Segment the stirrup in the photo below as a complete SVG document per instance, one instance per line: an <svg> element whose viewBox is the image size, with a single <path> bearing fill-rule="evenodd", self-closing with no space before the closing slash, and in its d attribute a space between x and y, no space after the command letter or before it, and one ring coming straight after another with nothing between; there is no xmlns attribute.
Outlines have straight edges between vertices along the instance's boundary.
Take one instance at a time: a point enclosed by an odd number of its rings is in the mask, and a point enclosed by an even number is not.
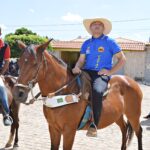
<svg viewBox="0 0 150 150"><path fill-rule="evenodd" d="M97 137L97 128L94 122L92 122L89 127L87 131L87 132L86 136L91 137ZM94 126L94 128L92 127L90 126ZM93 130L94 130L94 131L93 132Z"/></svg>
<svg viewBox="0 0 150 150"><path fill-rule="evenodd" d="M93 125L97 132L97 127L94 122L91 122L89 126L89 128Z"/></svg>

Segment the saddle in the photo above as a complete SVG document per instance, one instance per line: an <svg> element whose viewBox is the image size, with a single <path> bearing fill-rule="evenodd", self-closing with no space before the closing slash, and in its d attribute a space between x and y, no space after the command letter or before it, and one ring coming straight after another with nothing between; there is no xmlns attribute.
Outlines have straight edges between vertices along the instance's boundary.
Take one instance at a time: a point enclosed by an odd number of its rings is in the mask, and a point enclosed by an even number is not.
<svg viewBox="0 0 150 150"><path fill-rule="evenodd" d="M93 118L93 114L91 106L90 97L91 99L91 79L89 75L85 72L83 70L82 74L77 76L76 81L80 90L80 93L82 93L78 95L74 94L64 95L60 95L56 96L52 95L49 97L43 97L43 101L44 105L48 107L53 108L64 106L69 104L78 103L79 99L81 99L86 100L88 105L87 106L80 122L79 127L78 125L78 130L82 129L86 124L88 122L92 122ZM106 89L103 95L103 97L107 96L108 90L109 89Z"/></svg>
<svg viewBox="0 0 150 150"><path fill-rule="evenodd" d="M80 122L77 130L79 130L83 128L89 121L90 125L92 123L94 119L93 118L93 113L90 100L91 96L92 93L90 92L92 91L91 88L91 79L89 75L87 75L89 74L83 71L79 80L81 80L77 82L79 82L81 86L80 89L81 87L81 94L82 92L81 100L82 98L88 101L88 105L87 106ZM108 87L107 87L104 92L103 95L103 100L104 100L108 93L109 89ZM107 82L109 81L104 78L101 79L104 80L106 82Z"/></svg>
<svg viewBox="0 0 150 150"><path fill-rule="evenodd" d="M78 80L78 84L79 82L81 86L80 87L82 95L82 98L87 100L90 101L90 96L92 95L91 91L92 91L91 83L91 79L89 75L87 75L89 74L83 71L82 72L82 73L79 79ZM106 97L108 93L109 89L109 83L108 85L104 92L103 93L103 101L105 96ZM101 77L104 82L108 82L108 79L104 78L107 76L103 76Z"/></svg>

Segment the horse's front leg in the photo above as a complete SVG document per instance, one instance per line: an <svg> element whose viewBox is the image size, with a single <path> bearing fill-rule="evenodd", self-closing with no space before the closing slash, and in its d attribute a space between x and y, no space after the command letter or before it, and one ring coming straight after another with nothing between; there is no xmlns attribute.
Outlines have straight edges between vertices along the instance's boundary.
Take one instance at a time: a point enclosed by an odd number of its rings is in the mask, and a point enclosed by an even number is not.
<svg viewBox="0 0 150 150"><path fill-rule="evenodd" d="M12 147L18 147L18 140L19 140L18 136L19 122L19 116L20 104L15 103L14 114L15 122L16 132L15 137L14 146Z"/></svg>
<svg viewBox="0 0 150 150"><path fill-rule="evenodd" d="M6 145L4 146L7 148L12 146L12 143L13 141L16 128L13 115L11 108L10 110L10 115L13 119L13 124L11 126L10 132L9 139Z"/></svg>
<svg viewBox="0 0 150 150"><path fill-rule="evenodd" d="M61 137L61 132L53 127L49 126L49 129L51 141L51 150L59 150L60 141Z"/></svg>
<svg viewBox="0 0 150 150"><path fill-rule="evenodd" d="M16 124L16 132L15 137L14 146L12 147L18 147L18 139L19 141L18 134L19 122Z"/></svg>
<svg viewBox="0 0 150 150"><path fill-rule="evenodd" d="M76 129L72 129L68 127L67 129L67 126L63 132L63 150L71 150L73 145L74 140L76 132Z"/></svg>
<svg viewBox="0 0 150 150"><path fill-rule="evenodd" d="M20 104L16 104L14 100L11 106L10 113L10 115L13 119L13 123L10 130L10 134L9 139L5 147L10 147L12 144L14 137L15 134L15 139L13 147L18 147L18 135L19 121L19 114Z"/></svg>

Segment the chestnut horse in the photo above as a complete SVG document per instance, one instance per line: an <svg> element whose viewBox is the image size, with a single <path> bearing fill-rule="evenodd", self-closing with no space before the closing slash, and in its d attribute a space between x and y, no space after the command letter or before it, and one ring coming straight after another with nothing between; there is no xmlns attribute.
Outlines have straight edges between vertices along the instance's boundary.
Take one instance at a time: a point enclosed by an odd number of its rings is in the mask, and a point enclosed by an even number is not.
<svg viewBox="0 0 150 150"><path fill-rule="evenodd" d="M18 78L18 81L14 88L14 95L15 99L25 103L28 95L27 90L31 85L38 82L39 86L42 96L46 96L50 93L54 93L69 83L73 83L68 85L65 89L61 90L59 94L75 93L79 93L79 87L76 81L72 82L75 77L71 72L64 64L60 59L56 58L56 56L45 51L51 40L43 44L39 45L31 45L27 46L20 41L18 42L19 46L23 51L19 61L20 74ZM133 80L128 77L124 76L116 76L118 75L112 77L109 83L109 90L107 95L103 101L103 106L102 110L101 119L98 126L98 129L102 129L115 122L119 126L122 133L122 143L121 150L126 150L127 143L130 142L134 131L138 140L138 150L142 150L142 129L140 125L141 106L142 98L142 93L140 88L138 84ZM85 109L88 104L86 93L84 89L86 92L89 82L88 80L82 88L83 93L78 103L76 103L56 108L50 108L43 105L43 109L45 117L48 123L51 141L51 150L58 150L60 143L61 135L63 135L63 150L71 150L73 145L74 140L77 128L84 113ZM128 122L126 123L124 119L123 115L125 115ZM86 129L89 127L89 123L83 128ZM84 79L84 76L81 77Z"/></svg>
<svg viewBox="0 0 150 150"><path fill-rule="evenodd" d="M11 116L13 120L13 124L11 126L9 139L6 145L5 146L6 148L11 147L14 137L15 135L15 139L14 142L13 147L18 147L18 134L19 122L19 118L18 114L19 114L20 103L17 103L13 98L12 90L16 82L16 79L14 77L10 76L6 76L2 77L1 75L1 78L3 78L4 83L7 90L8 97L10 108L10 116ZM0 107L0 112L4 113L3 112L3 110L1 106Z"/></svg>

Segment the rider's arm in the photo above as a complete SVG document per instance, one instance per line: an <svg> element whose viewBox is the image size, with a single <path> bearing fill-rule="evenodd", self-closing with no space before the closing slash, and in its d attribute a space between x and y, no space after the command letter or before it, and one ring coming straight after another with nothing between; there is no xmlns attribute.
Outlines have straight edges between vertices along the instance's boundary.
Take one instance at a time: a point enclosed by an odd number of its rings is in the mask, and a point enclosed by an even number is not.
<svg viewBox="0 0 150 150"><path fill-rule="evenodd" d="M72 70L73 73L76 74L81 73L81 69L85 62L86 56L87 42L84 42L82 46L80 51L80 55L78 60L75 66Z"/></svg>
<svg viewBox="0 0 150 150"><path fill-rule="evenodd" d="M123 67L126 61L126 58L122 50L121 51L121 47L117 44L115 40L111 39L110 42L111 52L112 50L113 55L117 60L117 62L112 68L110 72L112 74L116 73L120 68L121 70L121 67Z"/></svg>
<svg viewBox="0 0 150 150"><path fill-rule="evenodd" d="M111 70L111 74L113 74L118 71L121 67L123 67L126 61L126 58L123 52L121 50L120 52L114 55L115 58L116 56L117 62L113 67Z"/></svg>
<svg viewBox="0 0 150 150"><path fill-rule="evenodd" d="M81 69L85 62L85 54L80 54L80 56L75 66L72 70L73 73L76 74L81 73Z"/></svg>
<svg viewBox="0 0 150 150"><path fill-rule="evenodd" d="M0 74L4 75L8 68L9 68L10 54L10 47L8 45L5 51L4 58L4 65L0 73Z"/></svg>
<svg viewBox="0 0 150 150"><path fill-rule="evenodd" d="M81 69L85 62L85 54L80 54L79 58L75 66L75 67L79 67L77 68Z"/></svg>
<svg viewBox="0 0 150 150"><path fill-rule="evenodd" d="M7 70L9 67L9 60L5 60L4 63L4 65L0 73L2 75L4 75Z"/></svg>
<svg viewBox="0 0 150 150"><path fill-rule="evenodd" d="M86 57L86 53L88 46L88 40L84 42L81 47L80 51L80 55L78 60L75 66L76 67L80 69L82 68L85 62Z"/></svg>
<svg viewBox="0 0 150 150"><path fill-rule="evenodd" d="M116 57L117 61L117 63L113 66L111 70L108 70L104 69L99 71L98 74L100 75L104 74L109 76L114 74L115 73L122 67L123 67L126 61L126 58L124 54L121 49L121 47L116 43L117 42L112 39L109 39L108 45L109 43L110 50L114 57Z"/></svg>

